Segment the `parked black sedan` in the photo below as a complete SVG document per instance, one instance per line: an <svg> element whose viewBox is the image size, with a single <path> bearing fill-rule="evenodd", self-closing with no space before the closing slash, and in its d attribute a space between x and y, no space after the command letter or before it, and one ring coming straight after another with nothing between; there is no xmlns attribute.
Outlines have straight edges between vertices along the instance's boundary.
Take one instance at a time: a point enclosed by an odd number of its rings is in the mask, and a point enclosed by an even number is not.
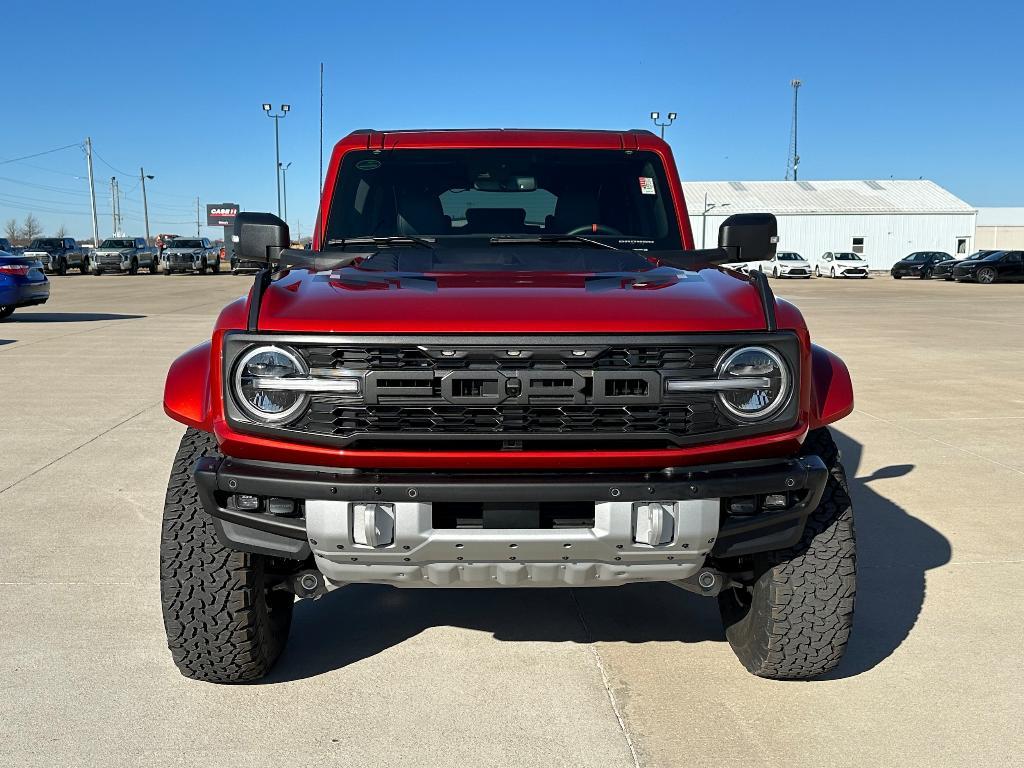
<svg viewBox="0 0 1024 768"><path fill-rule="evenodd" d="M952 258L948 260L939 262L933 266L932 277L937 278L941 278L949 281L953 281L953 270L955 266L966 261L974 261L984 258L988 255L995 252L994 250L980 250L964 258Z"/></svg>
<svg viewBox="0 0 1024 768"><path fill-rule="evenodd" d="M953 258L946 252L916 252L895 263L891 269L892 278L899 279L905 276L918 277L922 279L931 279L936 264Z"/></svg>
<svg viewBox="0 0 1024 768"><path fill-rule="evenodd" d="M1024 251L995 251L980 259L964 261L954 267L953 272L954 279L958 281L974 281L984 284L988 284L1000 281L1024 281Z"/></svg>

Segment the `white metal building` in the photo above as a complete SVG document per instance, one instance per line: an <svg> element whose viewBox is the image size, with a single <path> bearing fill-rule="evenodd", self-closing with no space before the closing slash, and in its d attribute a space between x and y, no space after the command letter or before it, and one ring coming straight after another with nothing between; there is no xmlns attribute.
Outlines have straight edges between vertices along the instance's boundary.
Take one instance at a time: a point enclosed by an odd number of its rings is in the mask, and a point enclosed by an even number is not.
<svg viewBox="0 0 1024 768"><path fill-rule="evenodd" d="M933 182L925 180L813 181L690 181L683 184L697 248L716 245L718 225L732 213L769 212L777 215L779 231L779 250L795 251L812 260L827 251L849 251L862 254L873 269L888 270L894 262L914 251L932 250L969 254L974 245L976 209Z"/></svg>
<svg viewBox="0 0 1024 768"><path fill-rule="evenodd" d="M979 249L992 249L1011 250L1024 249L1024 207L995 207L991 208L978 208L975 247Z"/></svg>

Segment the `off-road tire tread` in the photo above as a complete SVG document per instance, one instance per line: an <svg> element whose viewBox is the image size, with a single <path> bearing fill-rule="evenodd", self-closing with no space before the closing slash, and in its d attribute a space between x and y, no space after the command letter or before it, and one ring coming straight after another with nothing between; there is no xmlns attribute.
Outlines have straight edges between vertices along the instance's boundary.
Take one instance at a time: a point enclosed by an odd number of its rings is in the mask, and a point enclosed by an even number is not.
<svg viewBox="0 0 1024 768"><path fill-rule="evenodd" d="M215 436L189 427L175 457L167 491L161 535L160 558L161 603L168 645L180 673L191 679L222 683L250 682L266 675L280 654L289 634L294 596L286 592L266 592L264 582L265 557L229 549L219 542L210 517L202 508L192 473L196 461L203 456L219 456Z"/></svg>
<svg viewBox="0 0 1024 768"><path fill-rule="evenodd" d="M795 547L770 553L761 559L762 574L754 584L749 610L741 613L731 593L724 593L719 599L727 637L743 665L755 675L773 679L809 679L835 669L843 656L852 626L856 587L856 557L853 512L845 473L840 461L839 451L828 428L811 431L805 443L802 453L820 457L829 469L829 477L820 504L809 517L803 537Z"/></svg>

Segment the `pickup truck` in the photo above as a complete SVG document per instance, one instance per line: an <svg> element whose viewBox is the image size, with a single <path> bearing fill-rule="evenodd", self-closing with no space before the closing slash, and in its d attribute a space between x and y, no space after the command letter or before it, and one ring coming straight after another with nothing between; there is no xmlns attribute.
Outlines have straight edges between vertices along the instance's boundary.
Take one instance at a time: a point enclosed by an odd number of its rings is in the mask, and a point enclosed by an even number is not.
<svg viewBox="0 0 1024 768"><path fill-rule="evenodd" d="M220 258L218 249L214 247L207 238L183 238L179 237L168 242L164 249L161 257L163 264L164 274L168 275L178 272L188 273L193 272L204 274L208 268L213 273L218 273L220 268Z"/></svg>
<svg viewBox="0 0 1024 768"><path fill-rule="evenodd" d="M268 673L288 640L295 598L313 598L357 582L432 588L600 587L661 581L716 600L727 640L746 669L768 678L804 680L836 667L851 631L856 581L853 509L831 424L853 411L852 381L842 360L813 342L795 305L775 298L764 272L743 275L720 265L771 260L778 232L772 214L734 214L720 226L717 249L695 250L678 173L669 146L651 132L518 130L355 132L334 146L311 250L291 250L288 225L269 213L242 212L233 230L238 258L262 264L248 294L223 308L210 339L175 360L165 382L164 411L186 427L173 463L164 510L159 564L163 618L172 658L184 676L214 682L250 682Z"/></svg>
<svg viewBox="0 0 1024 768"><path fill-rule="evenodd" d="M92 252L92 270L94 274L100 275L108 271L121 272L135 275L140 268L147 269L150 274L156 274L159 263L156 248L147 245L146 240L140 236L133 238L110 238L103 240L99 247Z"/></svg>
<svg viewBox="0 0 1024 768"><path fill-rule="evenodd" d="M89 260L87 255L78 245L75 239L67 237L35 238L25 250L23 255L27 258L37 260L41 263L46 273L61 275L66 275L69 269L78 269L83 275L89 270Z"/></svg>

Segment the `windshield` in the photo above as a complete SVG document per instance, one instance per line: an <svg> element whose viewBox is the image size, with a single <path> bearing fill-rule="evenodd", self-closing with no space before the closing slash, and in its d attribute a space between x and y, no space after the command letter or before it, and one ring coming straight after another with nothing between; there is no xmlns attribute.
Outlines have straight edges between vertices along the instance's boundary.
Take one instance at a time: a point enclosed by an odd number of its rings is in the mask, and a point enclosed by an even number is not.
<svg viewBox="0 0 1024 768"><path fill-rule="evenodd" d="M981 261L998 261L1004 256L1005 252L1001 251L992 251L981 257Z"/></svg>
<svg viewBox="0 0 1024 768"><path fill-rule="evenodd" d="M63 240L56 238L43 238L39 239L33 240L29 247L31 249L58 249L63 247Z"/></svg>
<svg viewBox="0 0 1024 768"><path fill-rule="evenodd" d="M972 261L984 259L984 258L993 253L993 251L985 250L976 252L967 257L964 261Z"/></svg>
<svg viewBox="0 0 1024 768"><path fill-rule="evenodd" d="M835 259L840 260L859 261L861 257L854 253L835 253Z"/></svg>
<svg viewBox="0 0 1024 768"><path fill-rule="evenodd" d="M180 239L180 238L172 241L169 245L170 248L190 249L203 248L202 240L188 239Z"/></svg>
<svg viewBox="0 0 1024 768"><path fill-rule="evenodd" d="M787 261L802 261L803 259L801 255L797 253L783 252L777 255L778 260Z"/></svg>
<svg viewBox="0 0 1024 768"><path fill-rule="evenodd" d="M580 235L625 248L670 250L682 247L671 195L659 157L655 153L608 150L543 149L484 149L395 150L379 153L360 151L345 153L328 217L324 242L371 236L411 235L434 238L437 248L485 244L494 236L522 237Z"/></svg>
<svg viewBox="0 0 1024 768"><path fill-rule="evenodd" d="M122 249L125 248L134 248L134 240L118 239L106 239L101 242L100 248Z"/></svg>

